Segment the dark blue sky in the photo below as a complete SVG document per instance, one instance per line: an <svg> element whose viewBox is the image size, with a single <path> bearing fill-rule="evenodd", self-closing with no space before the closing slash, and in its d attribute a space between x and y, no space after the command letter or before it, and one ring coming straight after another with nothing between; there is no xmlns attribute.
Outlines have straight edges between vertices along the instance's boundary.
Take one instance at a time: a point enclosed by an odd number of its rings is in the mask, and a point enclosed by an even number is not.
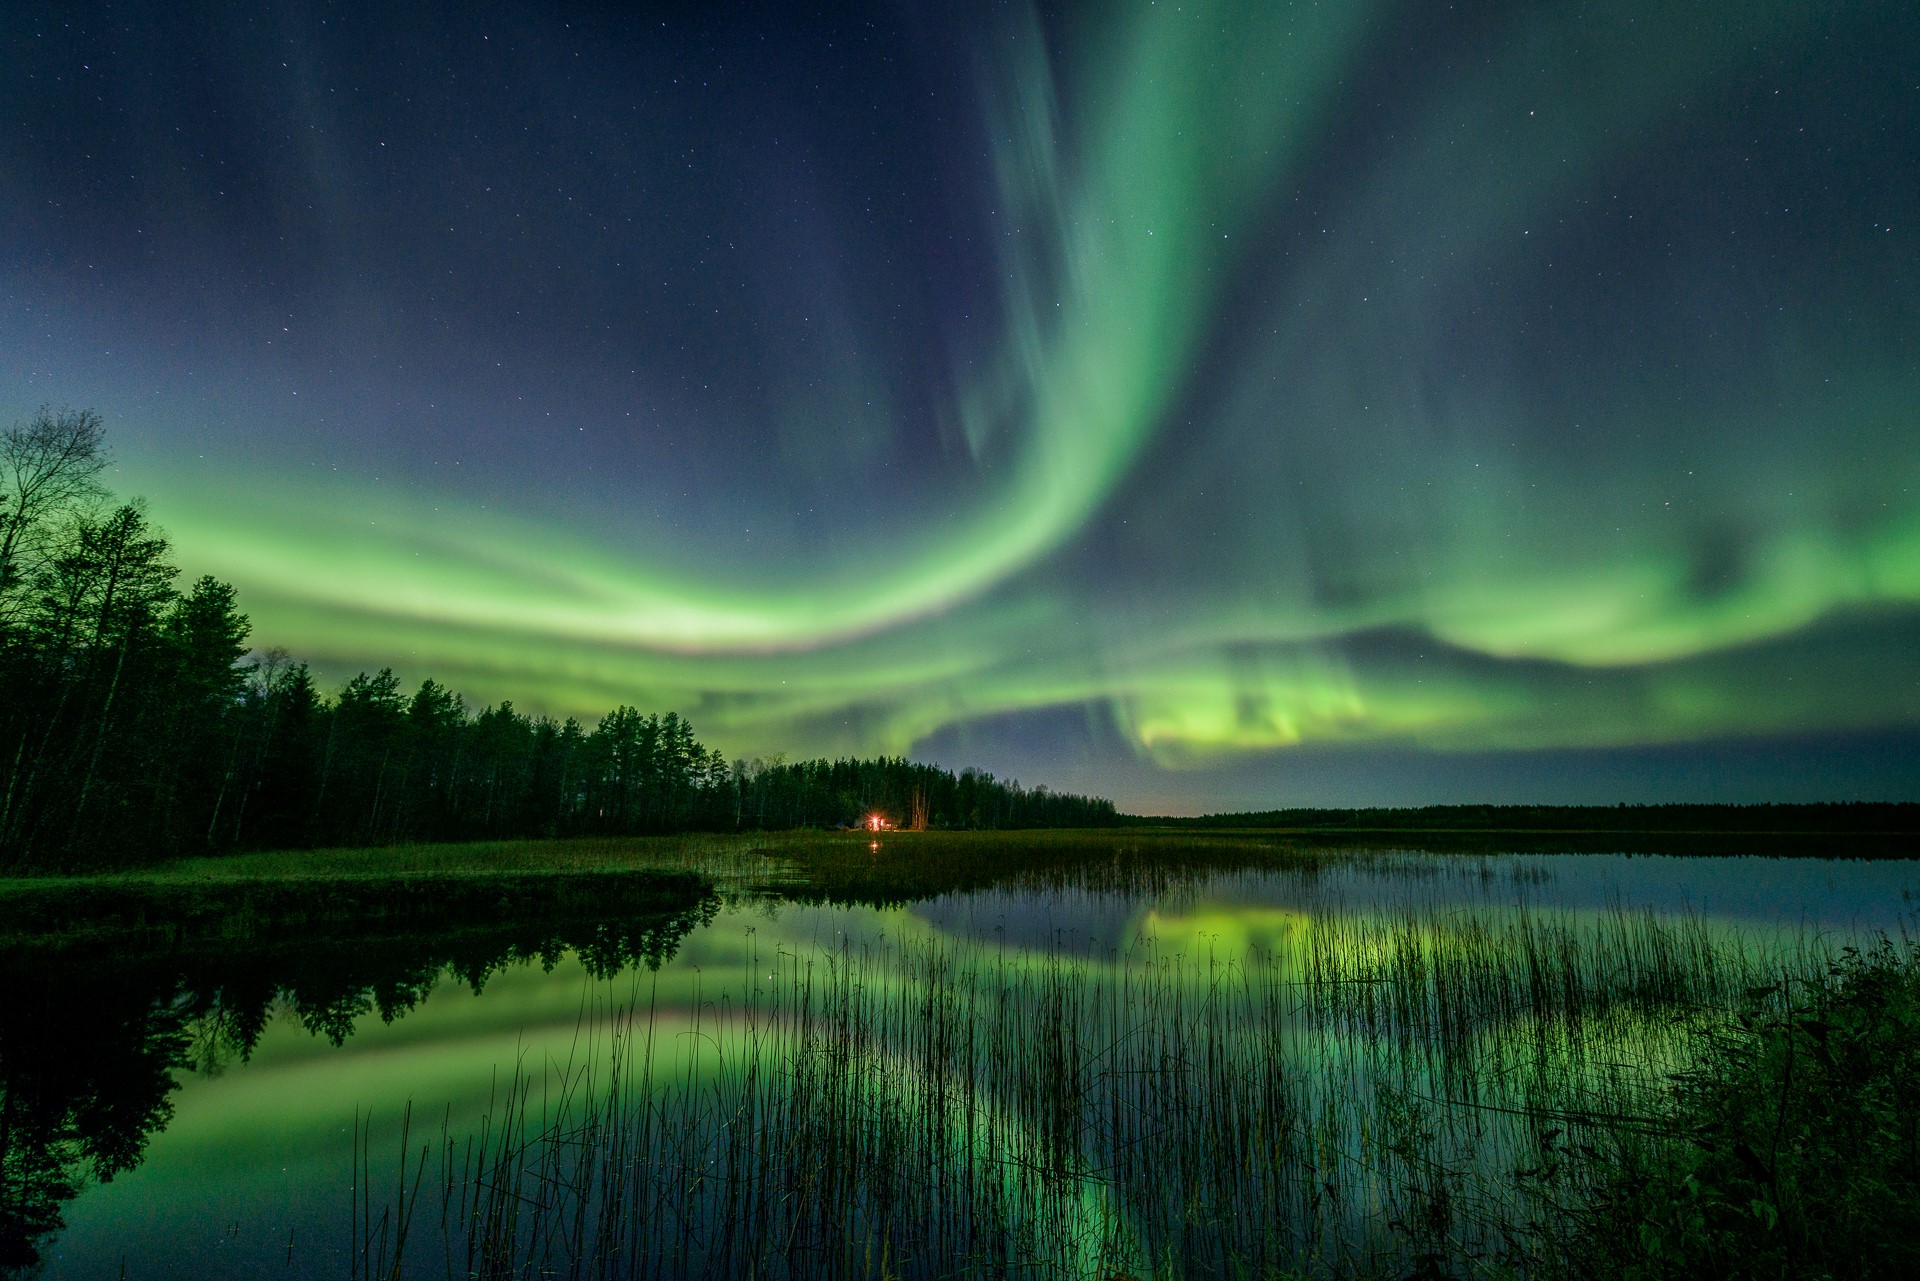
<svg viewBox="0 0 1920 1281"><path fill-rule="evenodd" d="M1221 2L1055 7L228 4L12 6L0 29L0 417L67 403L107 415L121 491L148 495L185 568L234 580L262 643L284 645L334 679L380 664L529 709L590 717L620 701L679 711L730 754L915 752L1164 809L1479 800L1914 798L1920 785L1920 17L1904 4L1317 6Z"/></svg>

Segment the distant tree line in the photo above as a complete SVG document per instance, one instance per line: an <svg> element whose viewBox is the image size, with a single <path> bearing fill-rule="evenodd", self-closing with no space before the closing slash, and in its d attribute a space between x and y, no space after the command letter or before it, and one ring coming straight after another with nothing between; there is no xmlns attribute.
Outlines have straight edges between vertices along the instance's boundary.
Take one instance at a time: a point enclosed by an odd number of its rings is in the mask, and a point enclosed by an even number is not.
<svg viewBox="0 0 1920 1281"><path fill-rule="evenodd" d="M1015 829L1112 826L1120 821L1112 801L1000 781L990 774L969 769L958 773L900 758L813 760L796 763L759 759L736 766L735 825L753 828L859 825L874 817L889 827L951 829Z"/></svg>
<svg viewBox="0 0 1920 1281"><path fill-rule="evenodd" d="M230 585L204 576L181 589L168 542L138 502L115 502L98 480L108 461L100 418L89 411L43 411L0 435L0 866L95 867L212 851L493 838L856 824L879 812L891 826L1006 828L1115 823L1113 804L899 760L729 761L699 742L685 719L619 706L589 728L574 719L526 716L506 702L473 712L455 692L430 679L409 691L389 669L357 675L329 697L306 666L279 651L250 652L250 625Z"/></svg>
<svg viewBox="0 0 1920 1281"><path fill-rule="evenodd" d="M1836 802L1826 803L1700 804L1622 804L1607 806L1467 805L1348 809L1306 808L1219 814L1183 819L1127 819L1131 822L1199 828L1278 829L1357 832L1430 831L1693 833L1875 833L1920 831L1920 805L1910 803Z"/></svg>

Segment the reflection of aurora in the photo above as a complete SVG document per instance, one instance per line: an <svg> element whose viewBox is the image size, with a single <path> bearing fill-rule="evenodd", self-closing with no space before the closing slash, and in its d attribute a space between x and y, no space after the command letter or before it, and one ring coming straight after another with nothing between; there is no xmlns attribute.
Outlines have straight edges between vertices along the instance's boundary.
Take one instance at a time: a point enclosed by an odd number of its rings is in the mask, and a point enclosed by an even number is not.
<svg viewBox="0 0 1920 1281"><path fill-rule="evenodd" d="M900 455L923 423L802 423L799 453L846 429L917 469L917 483L863 498L860 522L810 541L806 556L623 513L676 507L681 478L635 475L613 515L498 504L528 480L503 461L469 490L190 472L154 456L127 467L180 542L183 563L235 579L262 635L339 669L398 658L479 694L575 714L625 701L679 708L726 750L897 750L962 721L1071 705L1098 705L1142 754L1186 766L1298 743L1397 741L1449 749L1585 747L1910 725L1920 716L1920 459L1909 439L1920 408L1895 243L1842 229L1879 214L1842 205L1802 241L1715 202L1713 171L1693 177L1662 147L1712 152L1721 139L1703 115L1753 112L1753 68L1799 57L1817 37L1801 4L1741 5L1737 24L1670 3L1616 5L1599 18L1568 5L1486 34L1450 75L1422 67L1401 103L1367 107L1344 96L1392 71L1386 5L1298 8L1215 0L1202 16L1161 4L1063 56L1057 85L1033 29L1013 33L1010 67L984 84L1003 253L995 336L942 402L944 445ZM684 429L725 441L729 500L776 544L799 536L791 512L834 509L845 478L809 479L789 456L743 457L754 424L707 420ZM855 364L853 405L895 403L868 368ZM1731 223L1752 256L1687 231ZM1750 201L1794 204L1791 174ZM840 346L865 350L885 338L849 332Z"/></svg>
<svg viewBox="0 0 1920 1281"><path fill-rule="evenodd" d="M1688 946L1685 927L1596 913L1590 921L1531 920L1516 934L1481 916L1372 913L1322 922L1299 910L1232 911L1198 903L1192 913L1152 913L1124 962L954 945L895 919L885 939L814 955L785 953L763 985L751 959L740 968L765 1020L742 1014L668 1026L682 1037L633 1116L661 1107L711 1109L677 1180L661 1143L641 1163L688 1192L754 1178L789 1187L794 1169L815 1170L866 1211L833 1219L825 1237L855 1245L857 1256L891 1258L902 1276L934 1275L954 1259L909 1253L889 1230L888 1207L914 1225L905 1240L961 1244L978 1258L1027 1260L1034 1274L1092 1279L1175 1259L1182 1274L1216 1275L1334 1255L1395 1256L1385 1219L1411 1217L1392 1162L1406 1142L1405 1102L1469 1095L1496 1112L1645 1089L1675 1059L1675 1006L1694 1010L1773 970L1772 960ZM1423 1159L1472 1176L1475 1197L1503 1194L1497 1180L1533 1136L1469 1108L1433 1127ZM1552 976L1545 1004L1495 998L1489 972L1535 969L1544 955ZM742 1234L740 1250L793 1238L793 1227L781 1221ZM825 1143L795 1142L812 1111L832 1113ZM695 1231L724 1238L716 1193ZM789 1119L775 1098L789 1087L806 1097L801 1115ZM762 1128L730 1143L720 1131L755 1117ZM1665 981L1652 1006L1633 998ZM951 1056L956 1033L970 1050ZM778 1163L797 1146L797 1166Z"/></svg>
<svg viewBox="0 0 1920 1281"><path fill-rule="evenodd" d="M453 984L389 1027L369 1016L341 1052L284 1026L269 1034L256 1061L217 1080L188 1082L174 1126L154 1141L147 1167L77 1203L66 1249L80 1268L87 1248L136 1221L221 1220L206 1198L252 1199L266 1252L284 1249L281 1198L313 1200L348 1161L344 1119L370 1108L387 1128L374 1152L392 1151L391 1123L410 1098L417 1118L446 1116L457 1141L480 1132L517 1063L537 1083L592 1069L581 1099L594 1099L616 1057L648 1066L625 1077L624 1117L655 1116L656 1176L717 1163L686 1204L718 1213L699 1188L725 1189L724 1170L842 1136L851 1181L942 1171L949 1214L999 1205L1010 1232L1051 1249L1056 1275L1091 1276L1159 1243L1189 1202L1226 1214L1225 1188L1252 1199L1235 1223L1287 1222L1309 1244L1379 1228L1369 1208L1405 1194L1381 1135L1408 1100L1469 1097L1491 1106L1539 1107L1606 1088L1628 1098L1676 1051L1674 1010L1720 1007L1751 980L1808 960L1801 926L1604 905L1685 901L1712 883L1716 861L1642 880L1646 860L1373 860L1296 876L1232 875L1133 905L1128 925L1099 946L1013 942L1004 917L1022 909L1072 932L1074 919L1112 920L1095 895L974 897L978 910L939 927L910 909L740 908L693 934L660 973L593 983L574 966L506 971L476 998ZM1765 872L1825 889L1775 901L1781 913L1825 903L1824 947L1889 923L1912 872L1900 865L1784 861ZM1445 1121L1433 1158L1449 1168L1497 1172L1528 1135L1481 1109ZM1064 1129L1038 1069L1054 1050L1075 1067ZM771 1127L774 1149L728 1148L727 1119ZM1337 1181L1345 1201L1313 1211L1306 1196L1317 1179ZM253 1166L284 1163L280 1144L299 1154L279 1187ZM795 1062L808 1083L799 1112L783 1111ZM559 1094L540 1086L534 1110L551 1123ZM1123 1124L1138 1124L1129 1166Z"/></svg>

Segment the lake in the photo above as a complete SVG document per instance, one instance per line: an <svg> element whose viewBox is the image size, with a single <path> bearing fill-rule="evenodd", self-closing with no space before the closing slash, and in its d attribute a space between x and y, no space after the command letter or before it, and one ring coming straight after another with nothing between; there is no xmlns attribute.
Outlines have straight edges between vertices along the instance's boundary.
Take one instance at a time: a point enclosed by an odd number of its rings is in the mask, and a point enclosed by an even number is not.
<svg viewBox="0 0 1920 1281"><path fill-rule="evenodd" d="M1329 850L1107 836L1099 857L1049 865L1044 874L963 875L861 895L856 876L825 887L766 865L725 871L689 900L533 925L503 919L418 931L241 937L160 948L8 952L4 1047L11 1259L37 1249L52 1278L390 1275L402 1275L1233 1276L1286 1267L1323 1275L1404 1273L1424 1258L1491 1252L1539 1207L1516 1175L1546 1132L1647 1106L1692 1028L1853 944L1910 932L1920 903L1920 864L1899 860ZM903 836L856 849L879 869L921 853Z"/></svg>

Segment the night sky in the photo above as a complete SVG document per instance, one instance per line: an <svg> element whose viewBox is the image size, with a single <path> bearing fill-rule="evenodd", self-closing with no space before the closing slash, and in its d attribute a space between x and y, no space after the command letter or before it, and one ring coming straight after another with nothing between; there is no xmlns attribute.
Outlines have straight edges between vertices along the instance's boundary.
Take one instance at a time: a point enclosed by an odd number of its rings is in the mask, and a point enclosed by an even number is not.
<svg viewBox="0 0 1920 1281"><path fill-rule="evenodd" d="M379 665L533 711L592 718L618 702L681 713L729 755L903 752L1174 813L1291 804L1920 798L1920 5L1888 3L1203 3L783 5L20 2L0 9L0 423L47 403L99 409L114 443L116 491L147 496L185 571L235 582L260 642L311 660L328 683Z"/></svg>

